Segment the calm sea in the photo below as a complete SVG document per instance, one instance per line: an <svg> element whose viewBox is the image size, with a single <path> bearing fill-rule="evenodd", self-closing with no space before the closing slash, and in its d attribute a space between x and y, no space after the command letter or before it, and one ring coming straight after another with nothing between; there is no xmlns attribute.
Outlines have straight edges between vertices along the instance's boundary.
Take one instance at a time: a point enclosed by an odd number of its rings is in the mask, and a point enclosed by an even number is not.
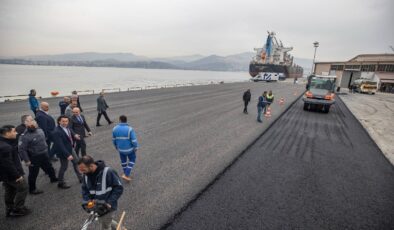
<svg viewBox="0 0 394 230"><path fill-rule="evenodd" d="M30 89L36 89L38 96L45 97L50 97L50 91L58 91L60 95L68 95L74 90L82 91L91 90L98 92L104 89L114 89L119 88L122 90L135 87L149 88L171 86L190 83L195 84L209 84L224 81L225 83L247 81L250 77L248 73L244 72L226 72L204 71L177 70L121 68L97 67L80 67L48 66L18 65L6 65L0 64L0 101L4 101L4 96L28 94ZM117 90L108 90L112 92Z"/></svg>

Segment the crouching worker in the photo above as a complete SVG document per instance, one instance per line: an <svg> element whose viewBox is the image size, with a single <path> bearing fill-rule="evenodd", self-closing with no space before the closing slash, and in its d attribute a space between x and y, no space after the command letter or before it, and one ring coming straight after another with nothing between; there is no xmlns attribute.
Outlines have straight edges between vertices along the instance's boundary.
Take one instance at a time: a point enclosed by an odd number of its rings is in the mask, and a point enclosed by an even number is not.
<svg viewBox="0 0 394 230"><path fill-rule="evenodd" d="M94 210L99 215L98 219L101 229L105 230L116 229L117 225L117 222L113 220L114 212L117 208L117 202L123 192L123 187L120 179L115 170L106 166L104 162L99 160L95 162L91 156L86 155L79 159L78 166L81 173L83 173L83 179L82 190L83 202L82 207L89 213Z"/></svg>

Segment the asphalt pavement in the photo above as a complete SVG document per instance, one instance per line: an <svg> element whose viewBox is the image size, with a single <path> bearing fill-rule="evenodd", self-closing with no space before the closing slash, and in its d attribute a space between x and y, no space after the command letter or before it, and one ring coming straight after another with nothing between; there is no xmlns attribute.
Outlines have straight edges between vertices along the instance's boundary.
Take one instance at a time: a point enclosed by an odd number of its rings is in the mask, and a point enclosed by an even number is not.
<svg viewBox="0 0 394 230"><path fill-rule="evenodd" d="M355 229L394 229L394 169L361 125L350 112L339 98L328 114L304 111L300 100L275 122L271 128L209 187L166 224L163 229L179 230L196 229Z"/></svg>
<svg viewBox="0 0 394 230"><path fill-rule="evenodd" d="M135 129L141 147L138 153L132 184L125 184L124 193L119 201L119 210L116 217L120 217L120 211L126 211L125 223L128 229L158 229L164 225L177 213L185 207L199 194L244 150L266 130L269 125L303 92L304 86L282 82L280 83L241 83L185 87L107 94L106 99L109 106L108 114L112 120L116 120L122 114L128 116L130 123ZM35 196L29 195L26 203L33 211L31 215L16 219L7 219L0 213L1 229L79 229L88 215L81 209L81 197L80 186L71 166L66 174L66 179L73 186L68 190L59 190L55 184L50 184L48 179L41 170L37 184L38 188L44 190L43 194ZM101 122L102 127L95 127L97 95L86 95L80 99L85 116L93 132L93 136L87 139L87 152L96 159L101 159L121 173L121 168L118 154L112 146L112 129L115 125L107 125L103 118ZM20 116L30 112L26 101L0 104L0 124L19 124ZM273 90L276 97L272 117L261 124L256 122L256 110L257 97L265 90ZM250 87L252 93L252 101L249 106L249 115L243 114L242 93ZM58 103L62 98L43 99L50 103L50 113L56 117L59 113ZM286 103L280 106L277 102L280 97L284 97ZM0 210L4 210L4 202L0 202ZM53 165L57 171L59 167L58 162ZM1 187L0 195L2 198L4 192Z"/></svg>

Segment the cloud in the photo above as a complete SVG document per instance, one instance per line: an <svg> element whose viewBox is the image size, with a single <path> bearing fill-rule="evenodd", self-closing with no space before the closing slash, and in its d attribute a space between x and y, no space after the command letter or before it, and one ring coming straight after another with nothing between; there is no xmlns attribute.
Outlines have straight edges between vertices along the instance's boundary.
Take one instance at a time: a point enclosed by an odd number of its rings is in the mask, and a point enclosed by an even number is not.
<svg viewBox="0 0 394 230"><path fill-rule="evenodd" d="M321 44L318 50L317 60L346 60L360 53L374 53L389 52L388 46L394 43L394 28L391 24L394 20L392 12L394 4L389 0L366 1L346 0L319 1L305 0L297 1L291 0L267 1L247 0L241 1L225 0L190 0L186 1L176 0L161 1L157 0L117 0L113 1L91 0L69 0L65 1L45 0L36 1L4 0L0 6L0 55L5 56L40 54L50 54L91 51L104 52L131 52L141 55L152 56L167 56L186 55L199 53L206 55L213 54L226 55L248 51L252 51L254 47L262 46L265 40L267 30L274 30L285 45L294 46L293 55L310 59L313 54L313 43L316 39Z"/></svg>

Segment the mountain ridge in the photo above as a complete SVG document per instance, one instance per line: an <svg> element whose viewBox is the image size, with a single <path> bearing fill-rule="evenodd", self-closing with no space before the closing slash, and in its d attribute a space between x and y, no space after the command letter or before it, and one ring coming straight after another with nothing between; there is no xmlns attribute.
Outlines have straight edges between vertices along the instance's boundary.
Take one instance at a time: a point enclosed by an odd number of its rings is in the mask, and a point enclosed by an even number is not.
<svg viewBox="0 0 394 230"><path fill-rule="evenodd" d="M222 71L248 71L250 60L254 57L255 53L251 52L246 52L224 56L214 54L206 56L197 54L181 56L167 57L152 58L131 53L119 53L82 52L80 53L71 53L48 55L33 55L10 58L1 58L0 63L7 64L19 64L42 65L83 66L106 67L140 68L167 69L203 70ZM295 58L295 63L305 68L312 65L312 60L301 58Z"/></svg>

